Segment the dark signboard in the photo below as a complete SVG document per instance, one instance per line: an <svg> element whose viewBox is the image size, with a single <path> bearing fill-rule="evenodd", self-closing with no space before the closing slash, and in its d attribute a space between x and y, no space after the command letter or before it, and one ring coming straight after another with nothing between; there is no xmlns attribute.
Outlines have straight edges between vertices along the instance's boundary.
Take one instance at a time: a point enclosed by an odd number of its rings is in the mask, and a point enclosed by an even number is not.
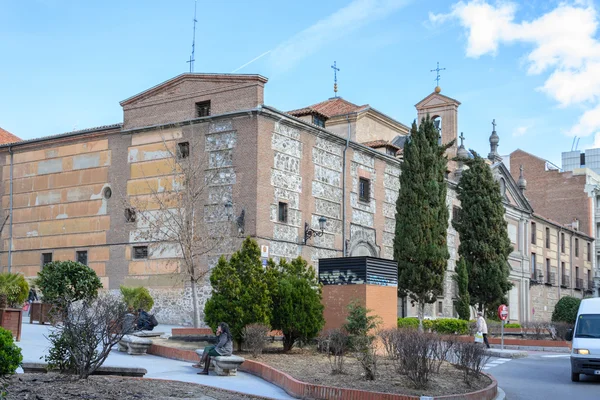
<svg viewBox="0 0 600 400"><path fill-rule="evenodd" d="M319 259L319 281L324 285L368 284L386 286L397 286L397 263L392 260L364 256L360 257L348 257Z"/></svg>

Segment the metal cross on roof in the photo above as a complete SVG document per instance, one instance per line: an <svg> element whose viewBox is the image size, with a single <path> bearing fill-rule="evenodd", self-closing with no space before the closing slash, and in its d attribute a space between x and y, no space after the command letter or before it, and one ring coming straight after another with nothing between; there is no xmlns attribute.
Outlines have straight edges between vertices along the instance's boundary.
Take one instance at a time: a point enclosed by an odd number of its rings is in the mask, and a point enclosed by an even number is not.
<svg viewBox="0 0 600 400"><path fill-rule="evenodd" d="M336 61L334 61L334 63L331 67L334 71L334 97L337 97L337 72L341 70L336 66Z"/></svg>
<svg viewBox="0 0 600 400"><path fill-rule="evenodd" d="M461 140L461 146L464 146L464 138L465 140L464 135L462 131L459 137Z"/></svg>
<svg viewBox="0 0 600 400"><path fill-rule="evenodd" d="M493 119L492 123L493 127L493 131L497 130L496 129L496 125L498 124L495 123L495 119Z"/></svg>
<svg viewBox="0 0 600 400"><path fill-rule="evenodd" d="M446 68L440 68L439 66L439 62L437 62L437 68L430 71L431 72L436 72L436 85L439 86L439 82L441 77L439 72L443 70L446 70Z"/></svg>

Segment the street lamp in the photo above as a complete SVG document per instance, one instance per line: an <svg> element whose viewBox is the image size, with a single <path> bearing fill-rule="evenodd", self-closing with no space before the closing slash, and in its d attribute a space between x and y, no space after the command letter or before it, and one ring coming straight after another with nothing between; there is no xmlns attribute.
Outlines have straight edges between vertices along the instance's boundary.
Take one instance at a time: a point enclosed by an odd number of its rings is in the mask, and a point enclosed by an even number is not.
<svg viewBox="0 0 600 400"><path fill-rule="evenodd" d="M318 236L319 237L323 236L323 232L325 227L326 222L326 218L322 216L318 218L318 220L320 231L315 231L314 229L310 228L308 223L306 221L305 223L305 227L304 244L306 244L308 240L309 239L314 236Z"/></svg>

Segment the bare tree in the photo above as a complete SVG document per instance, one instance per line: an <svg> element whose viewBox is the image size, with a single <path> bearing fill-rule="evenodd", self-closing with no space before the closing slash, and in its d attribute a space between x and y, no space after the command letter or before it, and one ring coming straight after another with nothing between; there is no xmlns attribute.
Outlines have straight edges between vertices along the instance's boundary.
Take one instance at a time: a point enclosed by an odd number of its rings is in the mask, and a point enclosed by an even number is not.
<svg viewBox="0 0 600 400"><path fill-rule="evenodd" d="M60 308L60 316L61 324L56 324L54 330L48 336L51 346L49 353L45 358L51 368L57 368L63 372L76 374L80 379L85 379L92 374L104 363L112 348L116 344L127 334L133 330L133 321L127 321L127 306L120 298L106 294L96 299L87 299L72 303L64 302Z"/></svg>
<svg viewBox="0 0 600 400"><path fill-rule="evenodd" d="M193 304L193 322L195 327L199 327L200 317L196 288L199 282L203 280L208 272L208 256L225 254L231 247L230 239L231 219L233 208L231 185L234 175L232 164L232 150L228 148L207 152L204 135L194 134L191 138L175 140L171 137L162 136L163 148L154 152L153 158L162 160L160 167L142 167L141 174L145 182L145 189L139 193L130 193L127 198L129 206L126 210L126 217L135 219L138 226L132 241L149 243L148 257L169 260L174 263L173 276L190 285ZM243 233L243 225L239 232Z"/></svg>

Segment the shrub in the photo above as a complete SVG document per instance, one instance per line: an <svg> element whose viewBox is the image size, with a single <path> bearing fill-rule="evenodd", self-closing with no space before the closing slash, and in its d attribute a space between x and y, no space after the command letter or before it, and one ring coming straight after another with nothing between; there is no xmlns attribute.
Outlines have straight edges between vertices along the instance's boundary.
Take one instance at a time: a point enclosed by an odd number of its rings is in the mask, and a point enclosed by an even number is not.
<svg viewBox="0 0 600 400"><path fill-rule="evenodd" d="M351 338L351 345L356 350L360 350L360 346L365 346L374 339L373 331L381 324L381 318L376 315L368 315L371 311L360 305L358 301L352 301L348 306L348 315L346 319L346 323L343 328L347 331Z"/></svg>
<svg viewBox="0 0 600 400"><path fill-rule="evenodd" d="M400 329L407 328L411 328L418 329L419 322L417 318L411 317L406 317L404 318L398 318L397 323L397 327Z"/></svg>
<svg viewBox="0 0 600 400"><path fill-rule="evenodd" d="M94 270L87 266L77 262L71 261L57 261L46 264L42 270L38 273L37 285L41 291L45 303L57 303L64 304L85 299L92 299L97 297L98 291L102 286L100 280Z"/></svg>
<svg viewBox="0 0 600 400"><path fill-rule="evenodd" d="M270 331L270 327L264 324L249 324L244 328L243 335L243 342L246 347L251 353L254 358L258 357L266 346L268 341L268 337L267 336Z"/></svg>
<svg viewBox="0 0 600 400"><path fill-rule="evenodd" d="M51 347L45 359L50 369L56 368L62 372L75 374L81 379L85 379L100 367L108 356L113 346L119 342L125 334L130 333L125 323L127 312L127 306L122 300L111 296L103 296L96 299L86 299L78 302L70 303L61 308L60 319L62 323L48 335Z"/></svg>
<svg viewBox="0 0 600 400"><path fill-rule="evenodd" d="M507 323L506 325L505 323L505 328L512 328L516 329L521 328L521 325L518 323Z"/></svg>
<svg viewBox="0 0 600 400"><path fill-rule="evenodd" d="M153 298L150 294L148 289L144 287L132 287L120 286L120 291L123 296L123 300L130 310L132 309L135 310L141 309L149 312L152 308L154 304Z"/></svg>
<svg viewBox="0 0 600 400"><path fill-rule="evenodd" d="M548 325L548 330L553 340L566 340L567 334L571 328L573 330L574 325L564 322L555 322Z"/></svg>
<svg viewBox="0 0 600 400"><path fill-rule="evenodd" d="M579 307L581 300L577 298L569 296L565 296L560 299L557 303L554 310L551 318L552 322L565 322L571 324L575 324Z"/></svg>
<svg viewBox="0 0 600 400"><path fill-rule="evenodd" d="M379 331L377 335L382 343L388 358L392 359L392 360L397 358L397 349L398 337L400 334L400 330L395 328L386 329Z"/></svg>
<svg viewBox="0 0 600 400"><path fill-rule="evenodd" d="M548 331L550 323L546 321L531 321L527 323L526 322L525 327L527 331L526 335L531 337L535 340L542 340Z"/></svg>
<svg viewBox="0 0 600 400"><path fill-rule="evenodd" d="M463 335L469 332L468 322L464 320L459 319L445 318L442 318L431 321L433 322L433 326L432 330L440 334L456 334Z"/></svg>
<svg viewBox="0 0 600 400"><path fill-rule="evenodd" d="M455 350L457 361L457 366L463 370L463 380L470 386L474 379L479 379L481 371L485 364L486 364L490 357L485 354L485 348L478 343L466 342L460 342L455 344Z"/></svg>
<svg viewBox="0 0 600 400"><path fill-rule="evenodd" d="M400 373L405 373L409 379L417 389L422 389L426 387L429 381L430 374L435 371L437 361L432 356L435 346L438 346L439 338L437 335L419 332L411 329L412 330L404 330L398 338L397 349L398 347L398 357L399 363L397 367Z"/></svg>
<svg viewBox="0 0 600 400"><path fill-rule="evenodd" d="M332 370L332 374L340 374L344 373L345 354L348 348L349 338L348 333L341 329L334 329L323 332L317 339L320 350L327 353L330 364Z"/></svg>
<svg viewBox="0 0 600 400"><path fill-rule="evenodd" d="M22 274L6 273L0 273L0 296L4 297L6 302L9 307L17 308L21 308L27 298L29 290L29 286Z"/></svg>
<svg viewBox="0 0 600 400"><path fill-rule="evenodd" d="M423 328L425 332L429 332L433 330L434 324L433 320L428 320L424 319L423 322Z"/></svg>
<svg viewBox="0 0 600 400"><path fill-rule="evenodd" d="M321 300L321 289L314 270L303 258L299 257L290 263L282 259L277 266L272 260L268 266L266 276L272 303L271 316L271 325L273 329L282 330L284 337L284 351L290 351L298 341L306 343L315 338L321 330L325 322L323 315L323 306Z"/></svg>
<svg viewBox="0 0 600 400"><path fill-rule="evenodd" d="M4 382L9 376L14 374L17 368L21 365L22 357L21 349L14 343L13 337L11 332L0 327L0 399L3 399L6 394L7 394L5 390L7 385Z"/></svg>

